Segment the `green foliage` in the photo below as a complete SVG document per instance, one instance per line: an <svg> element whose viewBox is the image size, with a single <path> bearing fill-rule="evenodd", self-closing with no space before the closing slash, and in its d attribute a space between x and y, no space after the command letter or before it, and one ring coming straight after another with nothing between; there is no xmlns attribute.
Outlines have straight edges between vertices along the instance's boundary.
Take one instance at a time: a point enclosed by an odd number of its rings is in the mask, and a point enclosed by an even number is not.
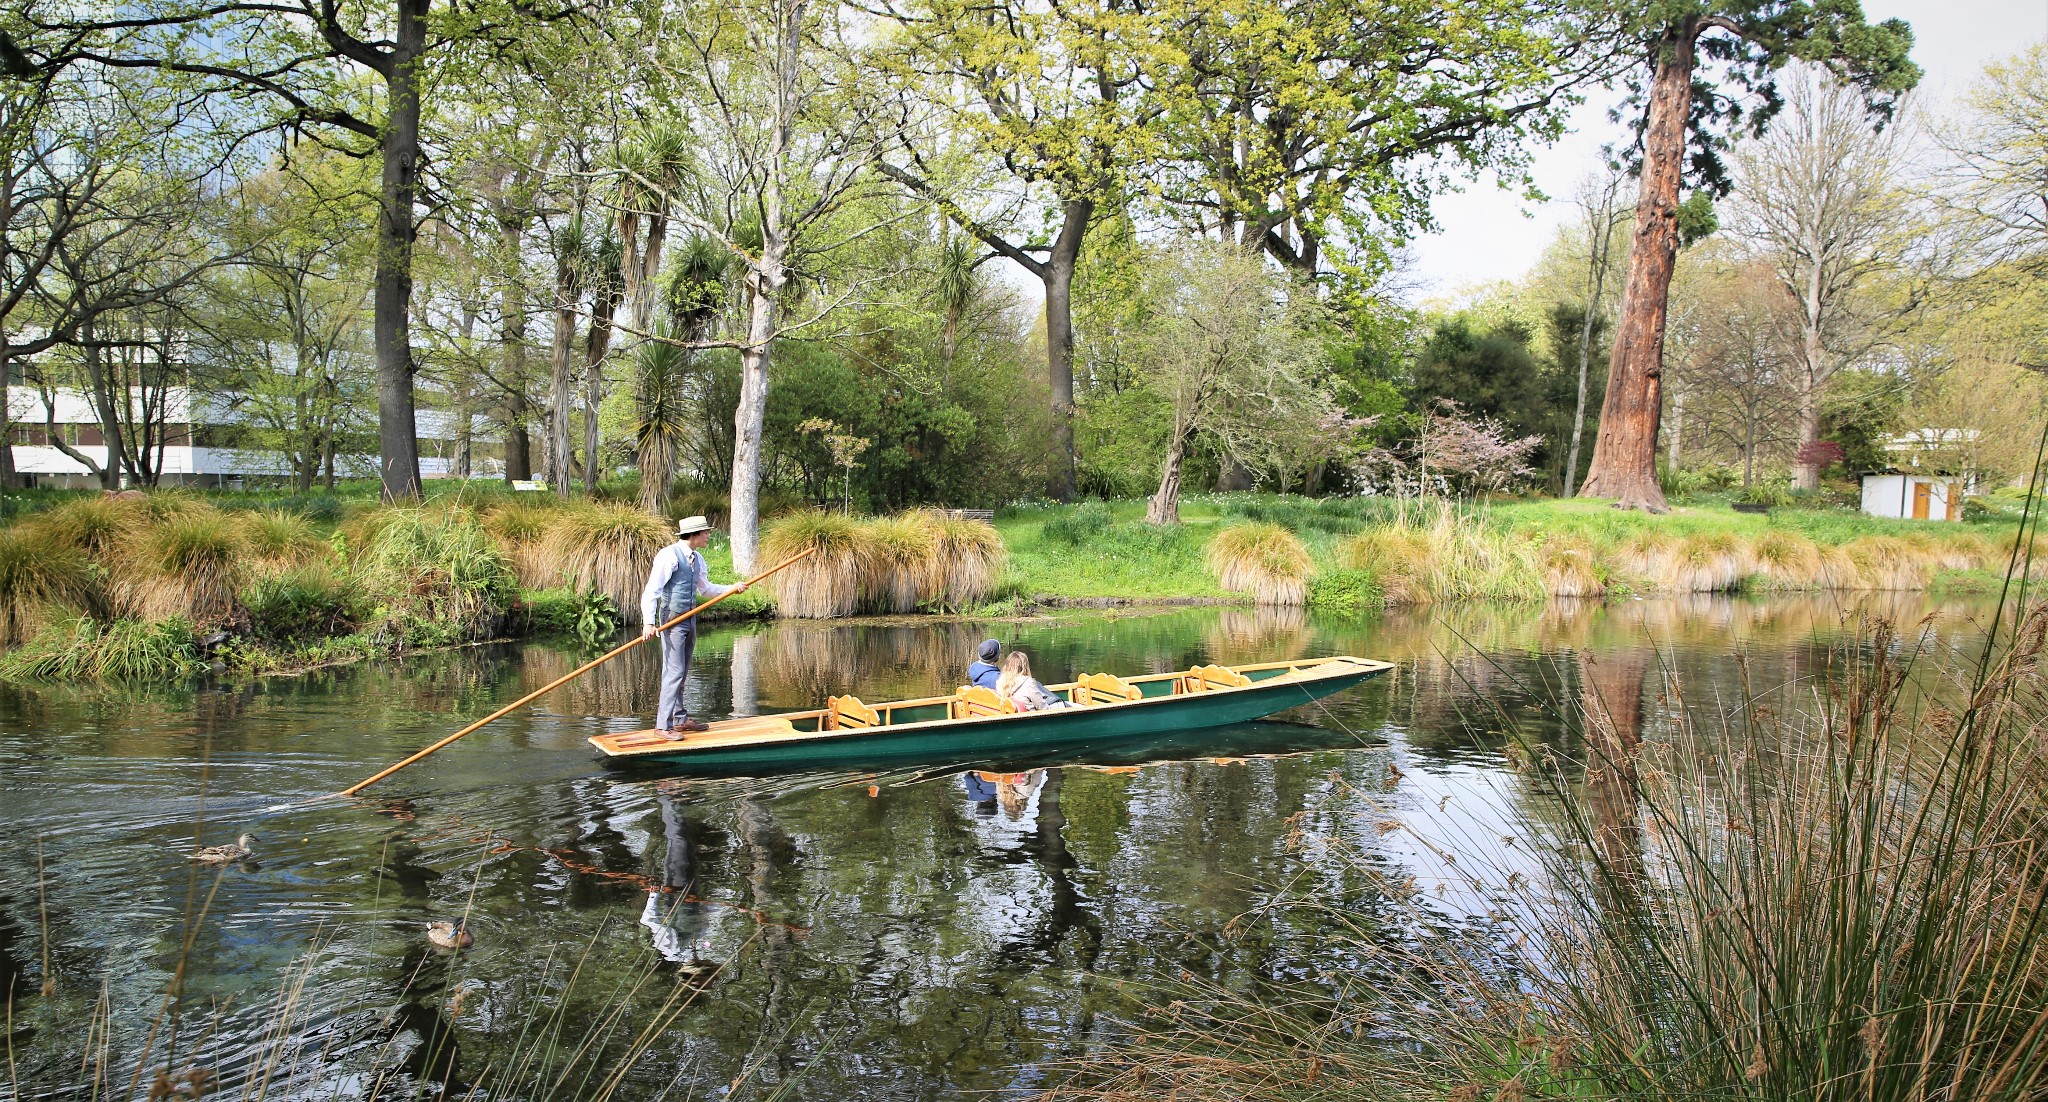
<svg viewBox="0 0 2048 1102"><path fill-rule="evenodd" d="M178 617L149 622L122 619L103 630L97 622L81 618L50 625L22 646L0 658L0 676L12 680L60 681L75 680L159 681L195 675L205 669L189 623Z"/></svg>
<svg viewBox="0 0 2048 1102"><path fill-rule="evenodd" d="M516 580L503 553L471 513L463 510L395 509L367 543L360 575L368 600L376 603L378 615L406 644L436 646L487 638L498 631L516 595Z"/></svg>
<svg viewBox="0 0 2048 1102"><path fill-rule="evenodd" d="M1071 545L1077 545L1095 538L1111 525L1113 518L1108 506L1098 501L1086 501L1068 509L1061 510L1045 522L1041 532L1042 538Z"/></svg>
<svg viewBox="0 0 2048 1102"><path fill-rule="evenodd" d="M530 634L559 636L573 638L587 650L600 650L616 641L623 624L619 609L609 597L592 589L578 589L563 586L545 589L521 591L515 615L521 627Z"/></svg>
<svg viewBox="0 0 2048 1102"><path fill-rule="evenodd" d="M1384 593L1372 571L1354 569L1335 569L1319 573L1310 581L1307 606L1319 612L1340 616L1353 616L1380 609L1385 605Z"/></svg>
<svg viewBox="0 0 2048 1102"><path fill-rule="evenodd" d="M1517 437L1544 429L1549 405L1536 358L1530 350L1530 333L1513 324L1481 330L1469 316L1455 315L1439 323L1415 363L1408 394L1419 409L1440 398L1458 402L1466 414L1494 418L1506 423Z"/></svg>
<svg viewBox="0 0 2048 1102"><path fill-rule="evenodd" d="M347 573L317 562L261 575L244 588L240 599L249 616L249 633L255 640L269 644L289 643L348 633L361 618L361 599L354 580Z"/></svg>

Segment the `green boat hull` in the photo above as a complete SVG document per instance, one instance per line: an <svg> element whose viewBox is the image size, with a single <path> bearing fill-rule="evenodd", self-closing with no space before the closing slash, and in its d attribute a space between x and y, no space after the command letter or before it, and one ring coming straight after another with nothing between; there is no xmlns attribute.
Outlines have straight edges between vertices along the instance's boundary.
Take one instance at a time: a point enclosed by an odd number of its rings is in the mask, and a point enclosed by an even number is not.
<svg viewBox="0 0 2048 1102"><path fill-rule="evenodd" d="M691 748L684 742L675 751L607 760L613 768L655 767L670 775L725 775L819 769L884 769L944 762L974 762L1119 743L1249 722L1343 691L1385 671L1385 667L1215 694L1161 696L1123 707L1058 709L973 721L871 728L853 733L802 734L744 746Z"/></svg>

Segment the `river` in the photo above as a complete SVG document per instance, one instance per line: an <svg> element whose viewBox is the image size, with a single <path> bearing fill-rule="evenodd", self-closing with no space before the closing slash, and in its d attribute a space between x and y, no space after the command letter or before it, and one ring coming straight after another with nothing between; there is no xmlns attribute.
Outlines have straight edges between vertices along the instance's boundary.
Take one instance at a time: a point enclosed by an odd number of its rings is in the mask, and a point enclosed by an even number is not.
<svg viewBox="0 0 2048 1102"><path fill-rule="evenodd" d="M1807 679L1858 616L1878 613L1957 649L1979 637L1990 602L1895 594L1855 598L1715 599L1449 608L1340 620L1232 609L1078 612L1022 622L788 622L709 628L699 647L691 710L702 717L814 707L829 692L880 700L949 691L984 635L1026 648L1043 679L1343 653L1396 661L1394 674L1261 724L1044 761L934 762L920 771L703 780L600 768L584 738L648 725L657 657L646 648L346 802L312 802L566 671L581 657L552 644L486 646L284 677L156 689L1 687L0 987L8 993L9 1078L24 1099L145 1095L156 1077L241 1097L418 1097L434 1083L528 1097L906 1099L1030 1091L1115 1034L1128 1002L1158 984L1315 976L1346 962L1313 918L1260 916L1275 898L1353 893L1354 867L1304 838L1341 838L1379 865L1414 875L1441 922L1466 921L1487 907L1415 832L1383 829L1392 814L1500 858L1561 800L1514 767L1525 748L1574 738L1555 716L1604 682L1634 699L1615 718L1653 739L1680 697L1661 690L1676 675L1692 708ZM256 859L215 873L186 854L253 832ZM475 946L450 954L427 944L427 923L465 917Z"/></svg>

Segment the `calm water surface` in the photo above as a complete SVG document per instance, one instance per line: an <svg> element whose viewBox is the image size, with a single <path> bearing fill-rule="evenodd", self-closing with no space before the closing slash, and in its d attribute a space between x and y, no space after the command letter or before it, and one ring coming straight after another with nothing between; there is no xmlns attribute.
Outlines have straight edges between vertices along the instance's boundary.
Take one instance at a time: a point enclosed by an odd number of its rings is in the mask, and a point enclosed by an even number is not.
<svg viewBox="0 0 2048 1102"><path fill-rule="evenodd" d="M1598 687L1634 699L1652 739L1677 705L1658 687L1669 670L1699 708L1810 677L1854 616L1875 612L1916 627L1937 646L1970 647L1989 604L1885 594L1855 599L1641 601L1579 607L1477 607L1333 621L1220 610L1068 615L1024 623L782 623L710 630L699 647L692 713L707 716L813 707L829 692L884 699L948 691L985 634L1024 646L1048 682L1091 670L1129 672L1340 653L1397 660L1397 673L1264 723L1048 761L940 762L921 772L702 780L599 768L583 740L594 732L641 728L652 711L657 655L641 651L350 801L281 807L339 788L569 669L580 656L552 645L486 647L268 680L163 690L0 688L0 984L9 996L10 1081L24 1098L126 1097L139 1051L178 1074L198 1066L241 1097L408 1097L540 1075L539 1058L591 1044L606 1054L599 1073L561 1083L555 1097L595 1096L616 1075L617 1097L925 1098L1032 1089L1115 1029L1135 981L1315 978L1352 963L1303 911L1246 920L1279 896L1330 898L1354 913L1376 909L1360 865L1414 877L1430 906L1377 915L1390 938L1473 917L1493 904L1388 815L1513 865L1513 840L1562 799L1515 771L1511 724L1536 741L1569 741L1550 710ZM248 830L259 859L216 876L185 855ZM424 925L466 915L477 944L459 955L431 949ZM1005 773L992 784L962 774L970 766Z"/></svg>

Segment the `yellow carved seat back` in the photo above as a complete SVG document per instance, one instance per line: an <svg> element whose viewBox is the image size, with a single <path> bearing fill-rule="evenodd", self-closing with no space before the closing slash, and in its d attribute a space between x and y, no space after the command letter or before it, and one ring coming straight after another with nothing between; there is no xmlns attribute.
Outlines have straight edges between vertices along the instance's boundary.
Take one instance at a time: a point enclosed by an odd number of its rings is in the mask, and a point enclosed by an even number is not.
<svg viewBox="0 0 2048 1102"><path fill-rule="evenodd" d="M1118 677L1108 674L1083 674L1077 680L1070 696L1074 703L1085 705L1138 700L1142 698L1141 690Z"/></svg>
<svg viewBox="0 0 2048 1102"><path fill-rule="evenodd" d="M1220 665L1193 666L1183 677L1185 690L1191 693L1208 691L1219 688L1231 688L1247 686L1253 683L1250 678L1236 671Z"/></svg>
<svg viewBox="0 0 2048 1102"><path fill-rule="evenodd" d="M832 729L861 729L880 725L881 717L876 710L866 705L855 696L831 696L828 701Z"/></svg>
<svg viewBox="0 0 2048 1102"><path fill-rule="evenodd" d="M1014 713L1016 709L1012 703L999 697L994 691L982 686L963 686L958 691L954 709L954 718L975 718Z"/></svg>

